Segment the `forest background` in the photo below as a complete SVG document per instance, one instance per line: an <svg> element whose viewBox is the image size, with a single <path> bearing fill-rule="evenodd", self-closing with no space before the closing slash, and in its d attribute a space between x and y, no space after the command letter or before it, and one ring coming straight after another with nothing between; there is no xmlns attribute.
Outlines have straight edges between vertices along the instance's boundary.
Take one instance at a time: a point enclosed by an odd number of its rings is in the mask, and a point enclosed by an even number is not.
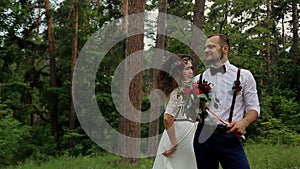
<svg viewBox="0 0 300 169"><path fill-rule="evenodd" d="M211 33L224 33L231 39L232 50L229 58L233 64L250 70L256 78L261 106L261 115L258 121L247 130L246 137L246 143L257 144L283 144L291 146L300 146L300 131L299 80L300 74L299 63L299 2L292 0L241 0L237 1L221 0L176 0L170 1L162 0L158 1L150 0L88 0L84 1L74 0L57 1L43 0L1 0L0 5L0 35L1 39L0 50L0 166L13 165L28 159L43 161L53 157L65 155L71 156L88 155L106 151L90 140L76 117L71 93L72 81L72 74L80 51L93 33L112 21L123 16L139 12L155 11L168 13L190 21L207 35ZM161 118L150 123L142 124L132 122L122 118L114 105L111 90L112 75L120 62L129 55L140 49L147 48L148 52L153 52L152 48L159 48L174 53L190 53L197 61L197 57L188 46L173 38L156 34L145 34L123 40L109 51L99 66L95 85L96 98L102 113L111 126L122 133L135 137L148 137L162 132L163 128ZM153 79L155 75L155 70L146 70L132 80L138 84L130 88L135 93L132 99L134 105L141 110L146 110L150 107L149 102L149 93L154 86ZM195 62L195 72L201 72L206 68L199 62ZM128 162L137 163L140 159L132 158L123 158ZM150 39L155 43L143 43L145 39ZM150 144L147 151L154 151Z"/></svg>

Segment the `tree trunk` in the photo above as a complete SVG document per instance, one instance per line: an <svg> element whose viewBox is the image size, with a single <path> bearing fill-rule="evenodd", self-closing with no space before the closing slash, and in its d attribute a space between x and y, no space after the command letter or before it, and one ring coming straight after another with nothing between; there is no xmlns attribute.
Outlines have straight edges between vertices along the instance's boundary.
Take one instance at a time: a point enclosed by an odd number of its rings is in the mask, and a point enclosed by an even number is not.
<svg viewBox="0 0 300 169"><path fill-rule="evenodd" d="M53 25L53 21L51 11L51 5L49 0L44 0L45 4L46 13L47 23L47 32L49 47L50 67L50 84L52 88L56 88L57 87L56 76L56 70L55 51L55 44L53 34L53 29L52 31ZM53 92L51 95L50 109L50 116L52 128L52 134L57 144L57 147L59 144L58 125L58 118L57 105L58 100L56 92Z"/></svg>
<svg viewBox="0 0 300 169"><path fill-rule="evenodd" d="M127 18L126 18L128 14L128 0L121 0L121 13L124 18L122 25L122 31L125 33L127 33L127 29L128 23Z"/></svg>
<svg viewBox="0 0 300 169"><path fill-rule="evenodd" d="M72 43L71 61L71 77L73 76L75 65L77 60L78 48L78 4L77 0L73 0L73 10L74 28L74 35ZM70 106L69 123L69 130L71 131L75 129L76 114L75 113L73 100L73 96L71 95ZM69 144L70 147L74 146L73 145L73 140L71 137ZM72 94L72 85L71 87L71 92Z"/></svg>
<svg viewBox="0 0 300 169"><path fill-rule="evenodd" d="M271 78L271 63L270 48L270 43L268 39L267 38L265 49L266 47L265 52L266 68L267 75L268 79L266 85L269 86L267 85L271 83L269 83ZM271 23L271 19L270 16L271 10L270 3L271 2L267 1L267 19L266 17L267 23ZM272 25L267 26L269 27ZM269 89L271 88L266 87ZM268 36L269 38L269 33Z"/></svg>
<svg viewBox="0 0 300 169"><path fill-rule="evenodd" d="M78 13L77 0L73 0L73 9L74 27L74 35L72 43L71 61L71 75L73 75L74 70L77 58L78 48L77 49L78 43ZM75 113L72 98L71 100L70 114L69 125L69 129L71 130L75 128Z"/></svg>
<svg viewBox="0 0 300 169"><path fill-rule="evenodd" d="M103 13L101 7L101 0L97 0L97 4L98 16L101 17L102 17Z"/></svg>
<svg viewBox="0 0 300 169"><path fill-rule="evenodd" d="M158 93L154 93L151 97L150 118L150 120L155 119L149 123L149 127L148 136L152 139L148 139L147 156L150 157L156 154L157 150L157 146L159 141L157 137L156 137L159 133L159 124L160 108L161 104L160 97ZM167 12L167 0L160 0L159 3L159 11L158 16L157 33L155 49L163 49L161 50L155 50L154 67L158 67L161 61L161 59L164 55L165 43L166 38L165 37L166 26L167 20L166 16ZM158 70L154 70L153 73L153 83L151 89L156 89L157 87L157 83L156 85L157 80Z"/></svg>
<svg viewBox="0 0 300 169"><path fill-rule="evenodd" d="M130 82L129 91L129 96L130 102L126 99L121 99L122 110L124 110L125 116L128 118L121 117L119 127L123 127L119 129L121 133L129 137L135 139L130 139L130 141L123 142L121 148L122 148L121 152L125 152L127 155L127 157L123 157L122 159L131 164L139 162L140 152L140 136L141 138L140 129L140 124L139 122L141 119L140 113L141 109L142 97L143 93L142 88L143 77L141 72L139 73L135 71L140 70L143 65L143 52L135 53L140 50L143 50L144 46L144 41L143 43L144 35L142 34L137 34L129 37L126 44L126 57L134 54L135 56L138 55L138 60L136 57L135 59L127 58L128 60L125 67L124 75L124 82L127 82L129 78L134 77ZM144 17L139 17L132 21L128 20L128 25L131 28L128 28L129 34L134 34L137 32L144 32ZM144 0L128 0L128 15L144 12ZM129 104L132 104L134 108L130 108ZM121 140L119 140L120 145Z"/></svg>
<svg viewBox="0 0 300 169"><path fill-rule="evenodd" d="M125 34L129 33L127 31L127 20L126 16L128 15L128 0L122 0L121 5L121 14L122 14L124 19L122 23L122 28L121 28L123 33ZM127 134L125 132L125 117L124 117L120 114L119 113L119 118L118 129L121 134L123 135ZM122 139L120 134L118 140L118 148L119 154L125 154L126 149L125 148L125 143ZM126 89L126 87L122 85L120 87L120 93L122 98L121 98L120 102L124 101L126 100L126 96L124 93L124 92ZM123 59L125 59L127 54L126 49L126 45L127 41L126 38L123 42L123 46L122 50L123 54ZM121 111L124 112L126 111L126 104L120 104ZM120 77L123 79L120 79L124 84L125 80L126 74L125 67L123 71L124 73L125 71L124 76Z"/></svg>
<svg viewBox="0 0 300 169"><path fill-rule="evenodd" d="M200 53L203 53L200 51L204 48L200 47L204 45L205 44L201 44L201 39L205 38L202 36L204 35L202 32L196 31L193 29L192 35L192 39L191 44L192 45L191 56L193 60L193 70L194 74L198 74L199 72L199 68L200 56L199 56L194 52L196 51ZM201 31L203 30L204 18L205 0L195 0L194 10L193 25L200 29Z"/></svg>
<svg viewBox="0 0 300 169"><path fill-rule="evenodd" d="M298 58L299 53L298 49L299 43L299 34L298 36L299 22L298 24L299 17L298 13L297 6L298 5L296 1L293 1L292 4L292 11L293 29L293 44L292 48L293 62L293 66L294 70L298 70ZM300 98L299 93L299 71L294 71L293 76L293 82L295 90L297 95L296 95L298 103L299 103Z"/></svg>
<svg viewBox="0 0 300 169"><path fill-rule="evenodd" d="M142 86L143 81L143 77L141 72L136 75L136 70L140 69L143 65L143 57L142 52L138 59L129 59L129 77L134 77L129 88L129 97L132 103L135 108L134 110L128 109L130 119L135 119L135 121L140 121L141 118L138 111L141 111L141 106L143 93ZM135 35L128 38L127 45L127 56L129 56L140 50L143 50L144 44L143 40L144 38L144 34L138 34L140 35ZM140 123L125 119L125 131L128 136L135 138L141 138L140 129ZM144 0L128 0L128 15L144 12ZM135 21L129 20L128 25L135 27L132 29L127 29L134 32L128 34L133 34L137 32L144 32L144 18L136 18ZM136 139L136 140L129 142L127 147L132 157L140 157L140 139ZM140 158L127 158L127 161L131 163L138 163Z"/></svg>

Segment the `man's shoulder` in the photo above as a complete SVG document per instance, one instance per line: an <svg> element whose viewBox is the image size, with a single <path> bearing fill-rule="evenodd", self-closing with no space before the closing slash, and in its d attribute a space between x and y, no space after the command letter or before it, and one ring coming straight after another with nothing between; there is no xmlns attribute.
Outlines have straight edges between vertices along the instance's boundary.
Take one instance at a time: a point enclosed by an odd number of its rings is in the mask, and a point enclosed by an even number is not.
<svg viewBox="0 0 300 169"><path fill-rule="evenodd" d="M240 68L241 70L240 74L242 81L248 81L246 82L253 81L254 81L254 77L250 70L242 68Z"/></svg>
<svg viewBox="0 0 300 169"><path fill-rule="evenodd" d="M245 68L239 67L232 64L230 64L232 70L236 72L237 72L239 68L241 72L241 74L243 74L252 75L251 71Z"/></svg>
<svg viewBox="0 0 300 169"><path fill-rule="evenodd" d="M251 71L247 69L243 68L240 68L241 72L242 73L248 75L252 75Z"/></svg>

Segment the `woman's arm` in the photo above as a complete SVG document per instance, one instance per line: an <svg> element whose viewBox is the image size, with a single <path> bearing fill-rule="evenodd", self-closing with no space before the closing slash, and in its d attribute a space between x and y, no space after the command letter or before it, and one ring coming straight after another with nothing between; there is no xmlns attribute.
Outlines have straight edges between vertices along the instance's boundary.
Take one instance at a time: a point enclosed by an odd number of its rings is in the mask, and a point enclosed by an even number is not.
<svg viewBox="0 0 300 169"><path fill-rule="evenodd" d="M171 143L172 144L172 148L168 150L163 153L164 156L168 156L175 152L175 151L177 147L177 142L175 130L174 125L174 117L171 115L165 113L164 116L164 127L165 127Z"/></svg>
<svg viewBox="0 0 300 169"><path fill-rule="evenodd" d="M172 145L175 146L177 143L175 132L174 123L174 117L168 114L164 114L164 126L166 129L170 140Z"/></svg>

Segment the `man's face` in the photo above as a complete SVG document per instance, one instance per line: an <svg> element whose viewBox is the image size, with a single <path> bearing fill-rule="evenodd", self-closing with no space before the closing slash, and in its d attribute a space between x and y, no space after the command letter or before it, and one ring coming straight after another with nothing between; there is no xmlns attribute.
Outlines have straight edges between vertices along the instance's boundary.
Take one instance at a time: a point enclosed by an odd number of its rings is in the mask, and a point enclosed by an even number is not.
<svg viewBox="0 0 300 169"><path fill-rule="evenodd" d="M222 57L222 49L218 42L219 42L219 37L217 36L213 36L208 39L207 40L205 44L205 59L206 63L211 64L215 64L213 63L219 62Z"/></svg>

